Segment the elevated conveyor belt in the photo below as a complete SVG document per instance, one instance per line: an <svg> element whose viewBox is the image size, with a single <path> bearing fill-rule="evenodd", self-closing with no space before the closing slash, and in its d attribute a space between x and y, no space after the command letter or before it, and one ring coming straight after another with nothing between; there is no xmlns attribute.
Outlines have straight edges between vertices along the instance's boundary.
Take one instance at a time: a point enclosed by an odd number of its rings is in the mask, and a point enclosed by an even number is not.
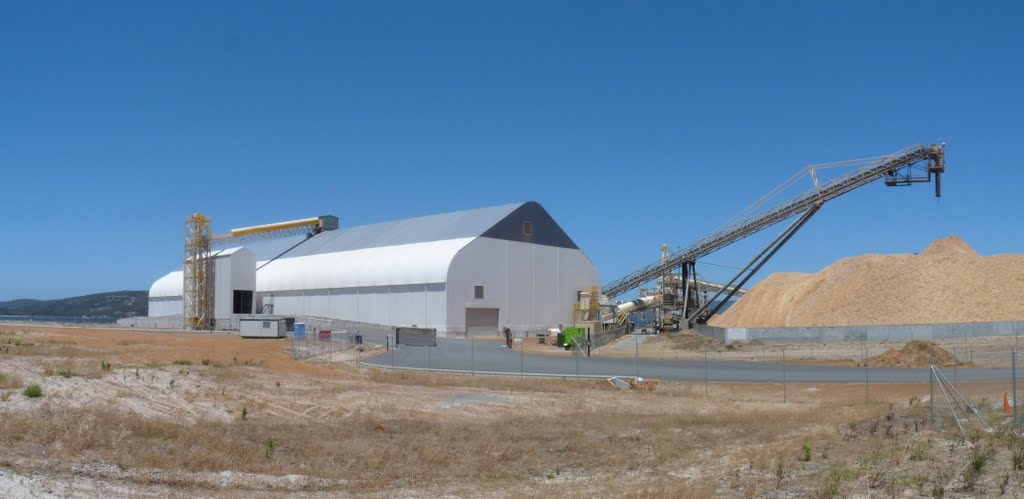
<svg viewBox="0 0 1024 499"><path fill-rule="evenodd" d="M696 280L698 290L714 292L725 291L730 292L735 291L735 294L741 296L745 294L747 290L745 289L739 288L732 286L724 286L723 284L701 280Z"/></svg>
<svg viewBox="0 0 1024 499"><path fill-rule="evenodd" d="M602 294L611 298L633 289L687 262L693 262L702 257L807 210L879 179L884 179L887 186L907 185L918 182L928 182L935 174L936 196L941 196L940 174L944 171L944 145L915 145L892 155L871 159L864 165L849 174L831 180L784 202L745 218L700 240L688 247L671 254L666 260L652 264L608 284L602 290ZM920 161L928 161L924 176L914 173L913 166Z"/></svg>

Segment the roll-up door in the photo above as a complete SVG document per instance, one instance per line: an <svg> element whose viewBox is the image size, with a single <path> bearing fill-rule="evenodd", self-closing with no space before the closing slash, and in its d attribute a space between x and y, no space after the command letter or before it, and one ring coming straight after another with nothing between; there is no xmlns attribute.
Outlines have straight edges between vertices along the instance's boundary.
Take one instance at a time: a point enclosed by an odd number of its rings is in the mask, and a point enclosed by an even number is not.
<svg viewBox="0 0 1024 499"><path fill-rule="evenodd" d="M497 336L500 334L499 327L499 310L496 308L466 308L466 315L467 334L470 336Z"/></svg>

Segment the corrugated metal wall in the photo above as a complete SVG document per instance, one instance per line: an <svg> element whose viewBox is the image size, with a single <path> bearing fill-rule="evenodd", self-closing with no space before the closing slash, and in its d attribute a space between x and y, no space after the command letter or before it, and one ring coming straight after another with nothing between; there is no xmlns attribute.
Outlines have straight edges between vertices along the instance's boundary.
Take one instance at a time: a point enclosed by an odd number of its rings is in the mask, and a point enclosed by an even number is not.
<svg viewBox="0 0 1024 499"><path fill-rule="evenodd" d="M601 285L596 269L580 250L486 238L479 238L458 253L449 269L448 282L448 304L449 332L466 332L466 308L499 308L501 328L507 327L517 332L540 332L552 327L571 324L573 306L577 301L577 292ZM474 286L484 286L483 299L474 298Z"/></svg>
<svg viewBox="0 0 1024 499"><path fill-rule="evenodd" d="M370 323L437 328L440 332L446 329L445 283L433 284L388 286L265 293L260 293L259 300L264 304L272 303L274 315L293 315L330 318Z"/></svg>
<svg viewBox="0 0 1024 499"><path fill-rule="evenodd" d="M148 316L150 317L181 316L183 313L183 300L181 296L176 297L157 297L149 299Z"/></svg>

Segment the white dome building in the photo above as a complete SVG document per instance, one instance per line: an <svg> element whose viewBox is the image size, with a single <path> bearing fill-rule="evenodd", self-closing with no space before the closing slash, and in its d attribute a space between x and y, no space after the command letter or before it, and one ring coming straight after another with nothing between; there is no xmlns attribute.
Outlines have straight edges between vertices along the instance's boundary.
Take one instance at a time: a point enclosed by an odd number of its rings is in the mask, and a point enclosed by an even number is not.
<svg viewBox="0 0 1024 499"><path fill-rule="evenodd" d="M516 331L540 331L572 322L573 305L579 301L579 293L600 285L598 273L587 257L537 202L526 202L320 232L310 237L302 235L243 244L244 251L237 248L215 252L215 319L221 320L252 313L345 320L384 325L428 327L449 335L494 335L506 327ZM182 316L182 276L180 269L157 280L150 289L149 317Z"/></svg>

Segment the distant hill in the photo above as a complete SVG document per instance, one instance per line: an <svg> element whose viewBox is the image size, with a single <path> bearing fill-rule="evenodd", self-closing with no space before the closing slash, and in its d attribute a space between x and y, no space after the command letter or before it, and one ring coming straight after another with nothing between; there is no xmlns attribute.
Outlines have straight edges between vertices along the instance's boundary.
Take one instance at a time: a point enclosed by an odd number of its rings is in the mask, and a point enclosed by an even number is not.
<svg viewBox="0 0 1024 499"><path fill-rule="evenodd" d="M121 318L131 316L146 316L148 306L148 291L118 291L62 299L48 300L19 299L0 303L0 315L38 315L79 317L83 316Z"/></svg>

